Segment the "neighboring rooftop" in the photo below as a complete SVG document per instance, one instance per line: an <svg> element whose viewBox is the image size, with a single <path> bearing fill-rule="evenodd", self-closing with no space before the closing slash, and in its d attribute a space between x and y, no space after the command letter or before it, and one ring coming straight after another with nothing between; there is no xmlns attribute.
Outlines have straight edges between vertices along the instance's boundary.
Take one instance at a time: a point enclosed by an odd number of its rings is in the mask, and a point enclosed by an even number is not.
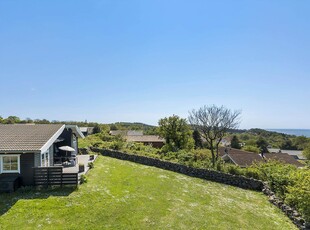
<svg viewBox="0 0 310 230"><path fill-rule="evenodd" d="M61 133L64 130L65 126L64 124L11 124L9 125L0 125L0 152L13 152L11 151L19 152L40 151L43 146L57 133Z"/></svg>
<svg viewBox="0 0 310 230"><path fill-rule="evenodd" d="M251 152L240 150L238 149L221 147L219 149L219 155L224 158L227 157L237 165L241 166L239 167L244 167L249 166L256 162L261 162L263 161L262 157L258 154ZM225 151L226 149L226 153Z"/></svg>
<svg viewBox="0 0 310 230"><path fill-rule="evenodd" d="M94 127L80 127L80 131L83 133L88 134L92 134L94 129Z"/></svg>
<svg viewBox="0 0 310 230"><path fill-rule="evenodd" d="M245 151L237 149L231 148L220 147L219 150L219 155L225 160L229 159L231 161L237 165L241 167L246 167L251 165L256 162L264 162L264 161L272 159L280 161L284 163L294 165L298 167L303 167L304 165L298 161L292 156L286 153L265 153L263 154L264 158L259 154Z"/></svg>
<svg viewBox="0 0 310 230"><path fill-rule="evenodd" d="M157 142L164 142L164 139L158 136L154 135L136 135L134 136L126 136L125 139L129 142L154 142L152 143Z"/></svg>
<svg viewBox="0 0 310 230"><path fill-rule="evenodd" d="M281 161L284 163L285 163L297 166L298 167L303 167L304 165L298 161L292 156L286 153L264 153L264 157L267 159L272 159L276 160Z"/></svg>
<svg viewBox="0 0 310 230"><path fill-rule="evenodd" d="M142 136L143 134L143 130L112 130L108 133L113 136L119 135L126 136Z"/></svg>
<svg viewBox="0 0 310 230"><path fill-rule="evenodd" d="M271 153L279 153L280 150L282 154L283 153L286 153L294 157L295 159L306 160L306 159L305 155L304 157L302 151L300 150L285 150L277 148L270 148L267 150Z"/></svg>

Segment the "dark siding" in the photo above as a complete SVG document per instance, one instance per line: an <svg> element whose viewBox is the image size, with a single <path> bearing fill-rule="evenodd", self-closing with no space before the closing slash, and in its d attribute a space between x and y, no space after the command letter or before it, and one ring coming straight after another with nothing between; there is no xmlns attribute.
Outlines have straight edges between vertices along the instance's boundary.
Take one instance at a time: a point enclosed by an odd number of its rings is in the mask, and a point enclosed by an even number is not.
<svg viewBox="0 0 310 230"><path fill-rule="evenodd" d="M72 135L72 131L71 129L67 129L65 128L63 132L60 136L60 138L64 138L65 139L62 143L61 141L62 146L64 145L71 146L72 139L71 141Z"/></svg>
<svg viewBox="0 0 310 230"><path fill-rule="evenodd" d="M33 177L34 173L33 171L34 163L34 154L28 153L26 154L22 154L20 157L21 174L22 182L23 185L33 185L34 183Z"/></svg>
<svg viewBox="0 0 310 230"><path fill-rule="evenodd" d="M21 154L20 157L20 174L16 173L6 173L0 174L0 177L10 176L17 175L15 176L20 176L22 181L22 185L26 186L31 185L33 185L34 182L33 177L34 157L34 154L32 153L28 153L24 154Z"/></svg>

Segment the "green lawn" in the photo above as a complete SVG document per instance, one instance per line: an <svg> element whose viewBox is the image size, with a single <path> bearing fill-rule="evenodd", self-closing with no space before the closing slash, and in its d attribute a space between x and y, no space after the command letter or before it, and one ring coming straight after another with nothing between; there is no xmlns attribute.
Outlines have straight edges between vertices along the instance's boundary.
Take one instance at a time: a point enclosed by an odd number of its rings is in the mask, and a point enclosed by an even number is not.
<svg viewBox="0 0 310 230"><path fill-rule="evenodd" d="M94 167L88 175L88 183L81 185L77 191L64 190L40 191L25 190L10 194L0 194L0 229L265 229L296 229L292 223L275 207L271 205L263 194L202 180L155 168L105 157L98 157Z"/></svg>

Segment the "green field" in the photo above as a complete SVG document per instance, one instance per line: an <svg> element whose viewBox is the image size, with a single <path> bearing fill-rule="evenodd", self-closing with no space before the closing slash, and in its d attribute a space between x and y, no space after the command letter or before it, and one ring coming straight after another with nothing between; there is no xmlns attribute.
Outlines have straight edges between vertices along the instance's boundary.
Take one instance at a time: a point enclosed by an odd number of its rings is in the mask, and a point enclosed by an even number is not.
<svg viewBox="0 0 310 230"><path fill-rule="evenodd" d="M270 204L262 193L255 192L193 178L176 173L133 163L100 156L96 161L95 166L88 174L88 183L82 185L75 191L58 189L45 191L22 190L12 194L0 194L0 229L265 229L297 229L278 209Z"/></svg>

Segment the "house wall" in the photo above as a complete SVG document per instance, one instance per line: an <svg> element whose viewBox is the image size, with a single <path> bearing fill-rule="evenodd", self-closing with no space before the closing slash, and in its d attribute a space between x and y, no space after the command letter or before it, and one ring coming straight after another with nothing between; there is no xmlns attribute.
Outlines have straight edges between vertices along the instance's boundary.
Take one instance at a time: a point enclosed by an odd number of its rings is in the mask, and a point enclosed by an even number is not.
<svg viewBox="0 0 310 230"><path fill-rule="evenodd" d="M18 173L4 173L0 174L0 177L10 176L14 175L15 176L20 176L22 183L22 185L26 186L33 185L34 179L33 181L33 176L34 158L35 153L26 153L20 155L20 174Z"/></svg>
<svg viewBox="0 0 310 230"><path fill-rule="evenodd" d="M37 167L41 166L41 153L34 153L34 167Z"/></svg>
<svg viewBox="0 0 310 230"><path fill-rule="evenodd" d="M52 144L51 147L49 149L49 166L53 166L54 164L54 147Z"/></svg>

